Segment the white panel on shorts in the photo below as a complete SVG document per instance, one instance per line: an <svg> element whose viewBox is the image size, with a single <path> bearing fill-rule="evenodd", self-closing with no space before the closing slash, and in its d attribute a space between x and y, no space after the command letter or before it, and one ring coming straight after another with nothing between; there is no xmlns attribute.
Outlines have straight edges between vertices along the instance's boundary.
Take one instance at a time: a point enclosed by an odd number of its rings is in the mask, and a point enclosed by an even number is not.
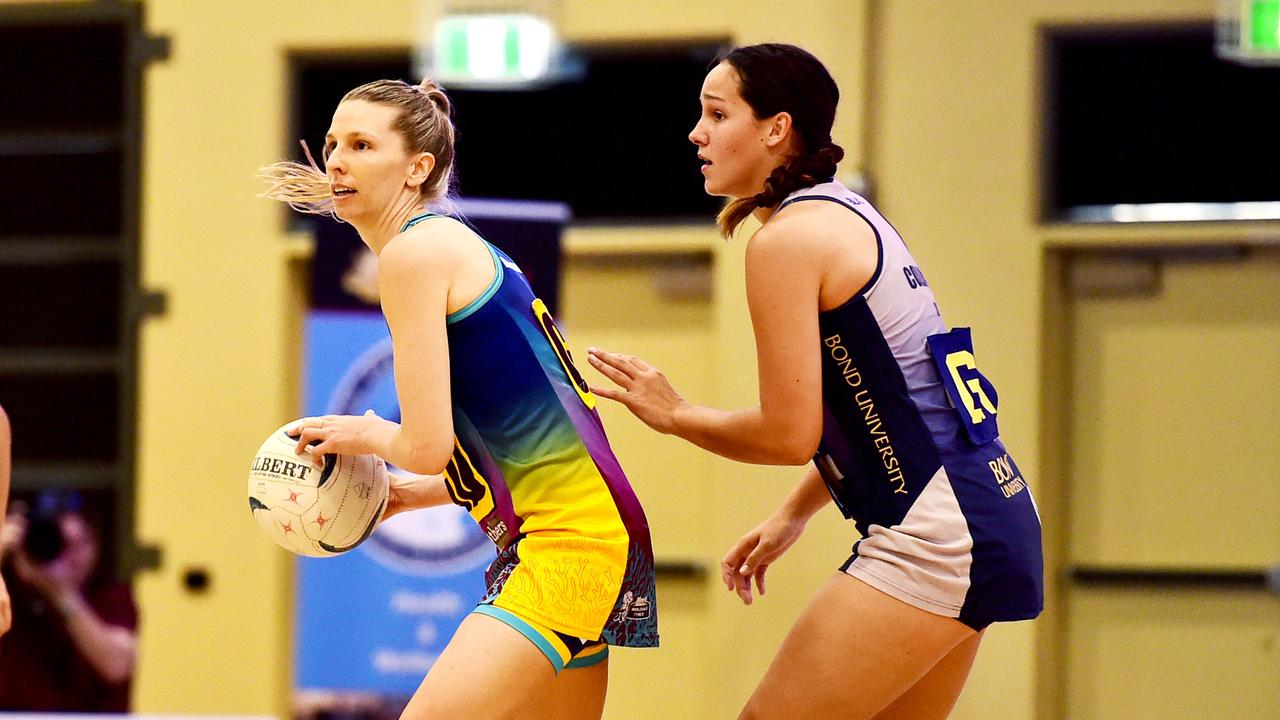
<svg viewBox="0 0 1280 720"><path fill-rule="evenodd" d="M894 597L929 612L949 617L958 617L970 586L973 540L945 469L940 469L930 480L900 524L889 527L871 524L867 536L856 545L857 556L845 572Z"/></svg>

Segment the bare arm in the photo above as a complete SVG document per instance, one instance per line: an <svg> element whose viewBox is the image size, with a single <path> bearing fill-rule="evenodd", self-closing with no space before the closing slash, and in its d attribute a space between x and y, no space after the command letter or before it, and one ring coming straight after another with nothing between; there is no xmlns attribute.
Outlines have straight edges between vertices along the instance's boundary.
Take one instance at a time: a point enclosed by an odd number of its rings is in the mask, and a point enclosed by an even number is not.
<svg viewBox="0 0 1280 720"><path fill-rule="evenodd" d="M752 604L751 580L754 576L760 596L765 594L765 575L768 568L799 539L809 519L817 512L831 502L832 498L815 466L810 466L807 472L797 483L777 511L737 541L721 561L722 579L730 591L736 592L745 604Z"/></svg>
<svg viewBox="0 0 1280 720"><path fill-rule="evenodd" d="M390 476L390 495L387 509L383 517L384 520L402 512L448 504L452 501L447 488L445 478L440 475L420 475L392 472Z"/></svg>
<svg viewBox="0 0 1280 720"><path fill-rule="evenodd" d="M124 682L132 676L136 665L136 637L134 632L128 628L110 624L103 621L78 591L73 589L51 599L64 618L68 632L78 650L103 679L114 684Z"/></svg>
<svg viewBox="0 0 1280 720"><path fill-rule="evenodd" d="M111 683L123 682L133 675L136 659L136 638L133 629L105 622L83 596L81 586L86 573L85 559L82 554L65 552L48 563L35 564L22 550L14 553L13 568L17 576L40 593L63 617L68 633L79 652L103 679Z"/></svg>
<svg viewBox="0 0 1280 720"><path fill-rule="evenodd" d="M446 328L447 300L456 254L447 238L411 238L400 236L384 247L379 258L379 286L383 311L392 334L396 384L403 421L397 423L373 415L306 418L289 430L299 434L298 453L307 452L310 442L320 441L308 450L316 459L326 453L375 454L397 466L422 475L439 475L447 465L455 447L450 396L448 342Z"/></svg>
<svg viewBox="0 0 1280 720"><path fill-rule="evenodd" d="M444 470L454 450L448 344L446 326L447 304L453 258L444 245L399 238L385 248L380 256L379 285L383 311L392 334L395 360L395 377L402 417L401 424L386 422L369 433L368 440L377 453L392 463L415 473L438 475Z"/></svg>
<svg viewBox="0 0 1280 720"><path fill-rule="evenodd" d="M807 522L812 516L832 502L832 496L816 466L810 465L805 474L797 483L779 508L776 514Z"/></svg>
<svg viewBox="0 0 1280 720"><path fill-rule="evenodd" d="M622 402L651 427L683 438L714 453L743 462L798 465L811 461L818 444L822 426L820 347L818 320L819 298L826 256L821 252L824 228L802 214L767 224L749 242L746 259L747 294L755 338L759 375L759 406L735 411L718 410L688 403L673 390L663 374L640 359L592 348L589 355L591 364L620 388L592 388L598 395Z"/></svg>

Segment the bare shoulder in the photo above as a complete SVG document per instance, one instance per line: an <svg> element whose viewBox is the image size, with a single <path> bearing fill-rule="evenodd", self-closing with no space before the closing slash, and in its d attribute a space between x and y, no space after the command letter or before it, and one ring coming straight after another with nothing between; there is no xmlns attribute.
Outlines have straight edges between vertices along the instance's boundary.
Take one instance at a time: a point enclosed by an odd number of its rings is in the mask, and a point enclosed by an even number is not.
<svg viewBox="0 0 1280 720"><path fill-rule="evenodd" d="M791 204L776 213L750 238L747 254L772 258L789 257L823 263L829 260L831 254L846 246L852 238L856 243L863 235L874 244L874 233L868 224L842 204L822 201L804 201Z"/></svg>
<svg viewBox="0 0 1280 720"><path fill-rule="evenodd" d="M842 203L823 199L814 199L794 202L777 212L764 227L772 226L789 234L821 240L836 238L848 238L852 234L874 237L874 232L868 222Z"/></svg>
<svg viewBox="0 0 1280 720"><path fill-rule="evenodd" d="M424 255L428 257L438 257L457 252L459 249L477 242L478 236L467 226L455 219L447 216L440 216L419 223L413 227L393 237L383 249L380 258L385 261L388 257L398 259Z"/></svg>
<svg viewBox="0 0 1280 720"><path fill-rule="evenodd" d="M833 307L843 302L872 277L879 260L879 243L874 230L867 220L840 203L814 200L793 203L779 211L757 232L747 250L748 283L794 286L798 283L809 283L817 288L817 295L821 307ZM779 273L779 268L786 268L787 272Z"/></svg>
<svg viewBox="0 0 1280 720"><path fill-rule="evenodd" d="M379 254L380 273L395 273L400 269L420 270L426 267L441 269L453 267L477 247L482 245L478 236L464 224L452 218L442 216L422 222L392 238Z"/></svg>

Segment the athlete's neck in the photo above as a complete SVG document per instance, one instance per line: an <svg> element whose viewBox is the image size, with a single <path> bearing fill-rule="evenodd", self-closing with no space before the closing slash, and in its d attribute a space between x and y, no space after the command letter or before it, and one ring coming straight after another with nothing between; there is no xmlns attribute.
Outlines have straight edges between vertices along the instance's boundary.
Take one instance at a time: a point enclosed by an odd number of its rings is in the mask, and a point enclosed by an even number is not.
<svg viewBox="0 0 1280 720"><path fill-rule="evenodd" d="M776 207L758 207L752 211L752 216L763 225L765 223L770 219L777 209Z"/></svg>
<svg viewBox="0 0 1280 720"><path fill-rule="evenodd" d="M351 220L353 225L366 245L377 255L393 237L399 234L407 221L412 217L422 211L421 196L406 193L401 195L375 216L367 219Z"/></svg>

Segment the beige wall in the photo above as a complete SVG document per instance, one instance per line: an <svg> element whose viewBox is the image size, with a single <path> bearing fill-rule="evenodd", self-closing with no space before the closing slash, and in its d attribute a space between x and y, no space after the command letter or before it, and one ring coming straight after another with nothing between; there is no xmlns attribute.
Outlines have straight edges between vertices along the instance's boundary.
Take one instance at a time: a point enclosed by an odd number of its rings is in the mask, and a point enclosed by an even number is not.
<svg viewBox="0 0 1280 720"><path fill-rule="evenodd" d="M388 0L359 3L301 1L193 3L182 0L158 0L148 4L148 29L172 37L174 54L148 72L143 238L145 284L169 292L170 313L144 329L143 344L138 534L165 547L165 567L138 580L138 592L146 614L135 706L142 711L285 713L290 667L290 558L265 548L243 509L243 464L265 431L296 412L298 343L296 243L283 232L279 210L256 199L255 167L280 155L287 113L285 54L287 50L408 45L416 22L412 3ZM831 62L847 98L837 135L857 157L861 3L808 1L792 4L796 12L780 21L771 7L758 4L743 12L737 3L653 3L638 11L632 2L563 2L563 30L570 41L692 36L731 37L747 41L785 39L804 43ZM761 485L762 497L755 511L711 532L702 548L708 560L768 507L779 488ZM760 668L716 680L708 707L738 703ZM180 588L181 570L195 564L210 569L213 590L197 597ZM755 371L735 367L728 392L707 402L748 402ZM750 654L756 667L767 660L792 611L769 622L770 637ZM627 702L643 702L642 677L612 697L610 712L625 718ZM173 468L190 468L193 454L201 458L199 481L175 482ZM726 313L735 329L745 322L742 312ZM720 622L717 633L741 636ZM703 248L713 243L703 227Z"/></svg>
<svg viewBox="0 0 1280 720"><path fill-rule="evenodd" d="M1041 79L1039 32L1045 26L1212 20L1216 5L1212 0L1051 1L1045 0L952 0L946 3L888 0L878 3L872 32L877 74L868 92L876 104L867 130L878 204L906 237L941 300L949 325L973 325L982 366L1001 390L1001 431L1035 490L1045 524L1048 558L1049 608L1044 620L991 628L955 717L973 718L1052 717L1063 656L1057 581L1066 534L1064 492L1051 461L1063 451L1063 418L1045 414L1064 409L1059 387L1045 387L1043 370L1061 362L1057 322L1063 298L1046 285L1046 254L1049 248L1218 242L1247 238L1262 231L1258 226L1072 228L1038 223ZM1103 674L1124 674L1120 666L1099 671Z"/></svg>
<svg viewBox="0 0 1280 720"><path fill-rule="evenodd" d="M406 0L227 2L156 0L147 4L149 30L172 37L173 54L148 72L143 229L145 283L169 293L170 312L143 330L138 535L164 547L164 567L137 580L144 619L136 708L145 712L285 713L290 676L290 558L266 548L245 511L242 479L247 459L264 433L295 413L299 363L296 245L283 233L280 211L255 198L254 168L281 155L287 111L284 54L287 50L406 45L413 40L413 4ZM874 21L868 25L869 0L795 0L791 3L563 0L563 30L571 41L727 35L744 42L783 40L804 45L828 62L844 93L835 137L849 152L844 171L870 164L879 203L912 244L953 325L975 325L983 364L1002 390L1002 430L1038 494L1051 531L1054 488L1037 484L1041 451L1039 363L1043 249L1073 237L1035 224L1038 79L1036 29L1042 23L1210 16L1213 0L1045 0L887 0L873 3ZM743 701L812 589L842 560L854 532L828 512L775 571L769 601L745 611L715 585L714 564L730 542L774 507L796 472L745 467L710 459L706 482L735 492L734 505L711 503L698 527L654 530L673 555L693 555L714 567L709 582L671 589L678 627L700 633L698 645L673 640L671 652L704 654L706 692L692 717L729 717ZM709 339L690 341L713 350L713 374L701 379L708 403L733 408L755 400L755 368L741 287L741 242L721 244L708 229L704 227L601 232L576 227L570 234L570 255L625 253L628 244L651 244L659 254L690 246L712 252L713 297L705 309ZM956 718L1032 718L1048 667L1036 637L1044 622L992 628ZM637 717L657 689L626 669L628 653L619 653L610 717ZM202 596L181 590L182 570L195 564L211 570L212 589ZM638 439L618 452L638 456L663 441ZM874 47L874 81L867 83L866 43ZM677 491L656 480L641 495ZM615 427L629 420L614 412L605 419Z"/></svg>

